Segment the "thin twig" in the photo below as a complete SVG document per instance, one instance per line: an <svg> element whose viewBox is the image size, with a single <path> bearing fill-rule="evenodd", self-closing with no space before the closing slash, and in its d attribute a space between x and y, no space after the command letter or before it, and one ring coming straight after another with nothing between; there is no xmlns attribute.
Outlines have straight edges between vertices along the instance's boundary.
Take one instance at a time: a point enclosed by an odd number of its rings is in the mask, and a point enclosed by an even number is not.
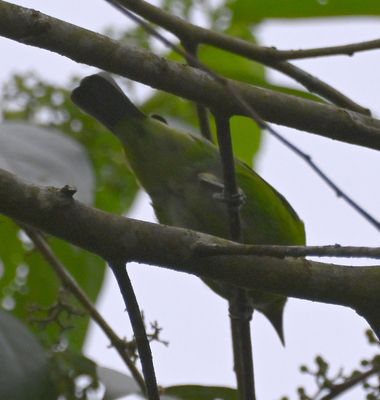
<svg viewBox="0 0 380 400"><path fill-rule="evenodd" d="M380 38L375 40L365 41L343 45L323 47L313 48L308 49L288 50L282 50L276 49L273 53L273 60L289 60L322 57L328 56L345 55L352 56L354 53L372 50L380 49Z"/></svg>
<svg viewBox="0 0 380 400"><path fill-rule="evenodd" d="M198 118L200 130L201 133L204 138L212 142L212 135L208 115L208 111L206 107L199 103L196 103L196 110ZM182 44L187 53L191 54L194 58L198 59L197 54L198 47L197 44L183 41ZM192 59L187 59L187 61L190 66L193 66Z"/></svg>
<svg viewBox="0 0 380 400"><path fill-rule="evenodd" d="M138 351L140 358L143 373L145 380L147 400L159 400L159 394L150 346L137 300L124 262L110 262L109 264L115 276L127 310L134 334Z"/></svg>
<svg viewBox="0 0 380 400"><path fill-rule="evenodd" d="M380 247L366 247L344 246L337 245L317 246L293 246L271 245L255 245L234 243L227 245L197 243L193 248L194 254L202 256L242 255L267 256L280 258L289 257L304 257L308 256L323 257L367 258L380 259Z"/></svg>
<svg viewBox="0 0 380 400"><path fill-rule="evenodd" d="M337 197L340 197L348 203L353 209L373 226L380 231L380 222L375 218L355 201L346 193L333 182L331 178L328 177L316 163L312 160L311 156L301 150L296 146L286 139L275 130L268 124L266 124L266 129L277 139L296 154L307 163L312 170L336 193Z"/></svg>
<svg viewBox="0 0 380 400"><path fill-rule="evenodd" d="M336 89L321 80L315 76L307 72L295 65L284 61L278 62L271 62L269 61L263 64L275 69L292 78L311 92L316 94L336 105L365 115L371 115L371 111L367 108L361 106Z"/></svg>
<svg viewBox="0 0 380 400"><path fill-rule="evenodd" d="M138 24L143 27L146 31L159 40L165 45L186 59L190 59L195 66L205 72L217 82L222 85L225 89L258 125L260 128L265 129L287 147L303 159L317 174L337 195L343 199L368 222L373 225L376 229L380 231L380 222L378 221L341 189L314 163L309 155L302 151L281 135L262 119L258 113L251 106L235 89L229 82L229 81L216 73L202 63L196 58L167 39L151 26L123 6L118 3L122 0L105 0Z"/></svg>
<svg viewBox="0 0 380 400"><path fill-rule="evenodd" d="M91 317L98 325L109 339L112 345L116 350L126 365L139 386L142 393L146 392L145 384L143 378L128 354L125 341L118 337L114 331L97 310L87 295L79 285L67 269L57 258L47 242L39 232L22 224L22 228L32 241L43 257L53 269L58 276L65 287L71 292L87 311Z"/></svg>
<svg viewBox="0 0 380 400"><path fill-rule="evenodd" d="M309 90L319 95L337 105L366 115L370 115L370 111L366 108L358 104L331 86L296 66L287 62L274 60L274 56L278 53L275 48L259 46L244 40L220 33L204 28L196 26L142 0L105 0L115 6L115 2L134 12L144 18L164 28L178 37L182 41L188 41L199 44L207 44L216 47L261 63L269 67L280 71L303 85Z"/></svg>
<svg viewBox="0 0 380 400"><path fill-rule="evenodd" d="M371 369L356 376L354 376L343 383L335 385L331 388L330 387L330 392L326 395L320 398L319 400L332 400L336 398L346 391L351 389L358 384L364 381L373 375L380 373L380 367L376 366Z"/></svg>

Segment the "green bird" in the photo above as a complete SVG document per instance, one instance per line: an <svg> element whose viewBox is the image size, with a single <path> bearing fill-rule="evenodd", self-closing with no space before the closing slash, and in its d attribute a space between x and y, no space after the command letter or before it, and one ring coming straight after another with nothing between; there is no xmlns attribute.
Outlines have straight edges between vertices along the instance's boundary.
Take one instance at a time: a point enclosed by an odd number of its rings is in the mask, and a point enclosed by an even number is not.
<svg viewBox="0 0 380 400"><path fill-rule="evenodd" d="M118 137L123 145L128 163L142 186L150 196L155 213L160 223L191 229L229 239L229 229L228 216L225 204L217 200L215 194L223 191L222 167L218 149L214 144L200 137L168 127L163 121L147 116L137 109L108 74L101 73L84 78L72 94L72 100L83 110L94 117ZM239 191L246 198L240 210L242 235L245 243L256 244L299 245L305 244L305 233L303 223L285 198L243 162L235 159L236 177ZM247 294L252 307L266 316L272 324L283 343L283 313L286 297L258 290L251 290ZM210 279L204 281L216 292L228 300L233 292L229 286Z"/></svg>

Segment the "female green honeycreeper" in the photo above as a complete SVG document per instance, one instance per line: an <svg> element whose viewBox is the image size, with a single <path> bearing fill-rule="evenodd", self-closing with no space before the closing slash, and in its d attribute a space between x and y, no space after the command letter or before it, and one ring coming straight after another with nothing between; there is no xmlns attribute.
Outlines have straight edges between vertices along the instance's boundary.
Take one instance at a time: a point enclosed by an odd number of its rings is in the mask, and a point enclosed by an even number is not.
<svg viewBox="0 0 380 400"><path fill-rule="evenodd" d="M215 145L199 137L168 127L165 123L145 115L134 106L109 75L102 73L84 78L72 94L72 100L83 110L98 120L117 136L123 145L128 162L142 186L150 196L155 213L160 223L192 229L225 238L229 238L229 226L226 205L217 200L215 194L223 190L222 169L218 150ZM244 242L254 244L299 245L305 244L304 225L286 199L245 164L235 160L236 176L240 191L244 194L245 201L241 208L241 223ZM268 318L283 342L282 318L286 297L252 289L248 294L252 307L262 313ZM213 280L206 280L206 284L227 300L230 294L228 286Z"/></svg>

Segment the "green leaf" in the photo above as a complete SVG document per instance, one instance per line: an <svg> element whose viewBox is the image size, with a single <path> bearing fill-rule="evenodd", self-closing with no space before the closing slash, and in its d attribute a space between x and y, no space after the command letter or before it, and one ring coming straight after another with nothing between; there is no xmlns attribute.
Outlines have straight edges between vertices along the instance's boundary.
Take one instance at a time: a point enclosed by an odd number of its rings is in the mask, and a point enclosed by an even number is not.
<svg viewBox="0 0 380 400"><path fill-rule="evenodd" d="M254 24L266 19L283 19L329 17L352 16L375 16L380 15L380 5L378 0L254 0L229 0L228 5L233 14L233 21L236 23Z"/></svg>
<svg viewBox="0 0 380 400"><path fill-rule="evenodd" d="M94 197L94 181L93 170L85 150L76 140L64 135L55 129L39 127L27 122L6 121L0 124L0 167L7 170L32 183L47 186L63 187L65 185L75 186L77 190L76 196L80 201L92 205Z"/></svg>
<svg viewBox="0 0 380 400"><path fill-rule="evenodd" d="M141 110L149 115L154 114L158 114L165 118L170 126L172 120L176 121L178 124L182 124L182 129L186 129L186 125L188 129L196 131L196 129L198 122L194 104L189 101L164 92L157 91L141 106Z"/></svg>
<svg viewBox="0 0 380 400"><path fill-rule="evenodd" d="M258 125L248 117L235 116L230 119L231 136L234 156L252 167L254 163L254 157L260 147L262 135ZM212 120L212 126L215 131L215 124Z"/></svg>
<svg viewBox="0 0 380 400"><path fill-rule="evenodd" d="M199 131L197 127L198 121L193 105L189 102L179 99L165 93L158 92L145 103L143 109L149 114L153 113L158 113L166 119L168 124L182 130L199 134ZM235 156L250 165L252 165L253 158L259 148L261 140L261 132L257 125L249 118L236 116L231 119L231 129L234 152ZM211 128L215 131L215 126L213 118L210 119Z"/></svg>
<svg viewBox="0 0 380 400"><path fill-rule="evenodd" d="M236 157L251 166L253 165L253 159L255 155L258 151L260 147L261 141L262 136L261 131L257 124L249 118L245 117L235 116L230 120L232 136L232 141L234 153Z"/></svg>
<svg viewBox="0 0 380 400"><path fill-rule="evenodd" d="M57 301L59 297L61 284L53 270L36 250L30 244L21 240L19 227L1 215L0 220L0 236L2 240L0 247L0 260L4 267L4 274L0 280L0 293L4 293L0 299L3 307L11 310L14 315L24 321L34 322L30 327L50 346L63 338L71 350L80 351L86 335L89 322L89 317L75 299L65 293L63 299L80 315L73 315L63 312L60 316L59 321L70 329L64 330L57 324L58 320L53 319L49 325L41 322L48 317L48 311ZM59 260L64 264L94 303L100 291L103 282L105 270L105 262L98 257L57 239L51 238L49 242L52 249Z"/></svg>
<svg viewBox="0 0 380 400"><path fill-rule="evenodd" d="M200 47L199 55L199 59L206 65L214 71L225 77L252 84L256 84L264 80L265 74L265 70L262 65L251 60L245 58L217 48L206 46Z"/></svg>
<svg viewBox="0 0 380 400"><path fill-rule="evenodd" d="M44 400L57 399L52 387L49 374L49 359L47 354L33 334L22 324L8 313L0 310L0 398L10 400L32 400L39 399Z"/></svg>
<svg viewBox="0 0 380 400"><path fill-rule="evenodd" d="M51 354L51 369L50 374L54 385L59 395L59 399L85 399L100 398L97 396L93 394L99 390L99 381L97 373L97 367L94 362L81 354L76 353L69 350L63 351L56 351Z"/></svg>
<svg viewBox="0 0 380 400"><path fill-rule="evenodd" d="M197 56L202 63L215 72L226 78L228 78L252 84L257 84L265 79L265 69L263 65L236 54L208 45L201 45L198 50ZM226 31L228 34L242 38L254 44L256 43L256 39L251 30L247 29L247 27L239 23L230 25ZM165 57L179 62L183 62L183 57L175 52L171 52Z"/></svg>
<svg viewBox="0 0 380 400"><path fill-rule="evenodd" d="M217 399L224 400L237 400L238 398L236 390L231 388L226 387L212 386L190 385L179 385L165 388L164 394L170 396L175 397L182 400L213 400Z"/></svg>
<svg viewBox="0 0 380 400"><path fill-rule="evenodd" d="M49 243L54 253L73 276L78 284L82 288L94 304L102 286L106 269L105 262L101 259L94 255L62 241L52 238ZM27 298L24 298L25 304L24 310L28 308L28 304L34 303L48 307L55 303L58 296L61 284L52 270L37 251L25 254L25 261L31 269L31 272L28 284L29 290ZM67 340L70 350L80 351L83 345L90 320L88 313L83 308L72 296L68 296L67 300L74 309L79 312L79 315L67 315L63 314L63 322L69 329L63 331L61 335ZM49 335L50 340L55 339L60 332L59 327L53 324L44 329L44 335ZM35 328L39 330L38 323ZM29 315L24 315L25 319ZM38 320L39 314L36 315Z"/></svg>
<svg viewBox="0 0 380 400"><path fill-rule="evenodd" d="M267 82L264 82L260 84L262 87L267 88L274 91L283 93L299 97L317 102L322 103L326 103L326 101L318 96L310 92L285 86L277 85L272 84Z"/></svg>

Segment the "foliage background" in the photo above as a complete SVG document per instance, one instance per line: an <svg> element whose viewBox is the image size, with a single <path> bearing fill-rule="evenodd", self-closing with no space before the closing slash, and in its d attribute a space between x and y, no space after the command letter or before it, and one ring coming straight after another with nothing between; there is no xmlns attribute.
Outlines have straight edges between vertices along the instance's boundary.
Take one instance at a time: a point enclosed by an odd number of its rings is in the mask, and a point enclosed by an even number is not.
<svg viewBox="0 0 380 400"><path fill-rule="evenodd" d="M132 272L137 292L148 321L157 319L164 328L163 338L170 341L170 348L154 345L158 379L161 384L192 383L234 385L225 303L207 291L201 282L194 278L156 269L133 266ZM285 393L290 394L303 379L298 372L298 366L313 359L316 353L321 353L336 366L353 366L368 351L363 334L366 324L351 311L335 307L292 300L287 309L285 319L287 347L283 349L264 320L256 316L253 323L258 326L254 331L254 346L259 398L278 398ZM378 245L378 234L336 198L303 163L266 135L256 165L261 174L286 196L306 222L309 244ZM376 173L380 165L378 155L371 151L338 143L281 128L283 132L304 149L362 204L376 215L380 196ZM286 48L322 46L372 39L380 36L378 18L335 20L271 20L261 24L256 31L260 43ZM377 51L354 56L296 62L301 66L335 86L359 102L379 113L378 74L380 64ZM8 80L11 73L35 70L46 79L60 85L66 85L71 75L84 75L93 72L91 68L77 65L59 56L8 41L0 37L0 52L6 55L0 73L1 82ZM102 30L111 25L123 29L127 23L124 18L101 1L82 0L79 4L73 0L58 4L38 1L13 1L18 4L38 9L46 13L94 30ZM108 275L99 306L103 313L120 334L130 333L116 286ZM102 335L94 329L86 345L87 354L104 365L124 368ZM244 28L247 21L249 1L235 1L233 5L236 9L236 32L244 36L249 34ZM153 219L146 197L140 196L131 214L141 219ZM240 78L263 79L263 72L242 67ZM269 73L273 84L298 87L287 79L274 73ZM297 8L300 17L308 16L312 8L316 9L318 1L304 2L306 9ZM138 100L146 98L148 89L140 87L132 92ZM97 205L116 211L119 207L104 200ZM276 1L271 8L274 17L288 17L278 8L276 15ZM159 96L147 108L157 111ZM325 7L324 12L340 1L330 1ZM366 4L372 3L362 1L360 11L366 11ZM194 16L201 15L202 9L199 4ZM355 398L355 393L350 393L346 398ZM372 13L379 14L375 8Z"/></svg>

